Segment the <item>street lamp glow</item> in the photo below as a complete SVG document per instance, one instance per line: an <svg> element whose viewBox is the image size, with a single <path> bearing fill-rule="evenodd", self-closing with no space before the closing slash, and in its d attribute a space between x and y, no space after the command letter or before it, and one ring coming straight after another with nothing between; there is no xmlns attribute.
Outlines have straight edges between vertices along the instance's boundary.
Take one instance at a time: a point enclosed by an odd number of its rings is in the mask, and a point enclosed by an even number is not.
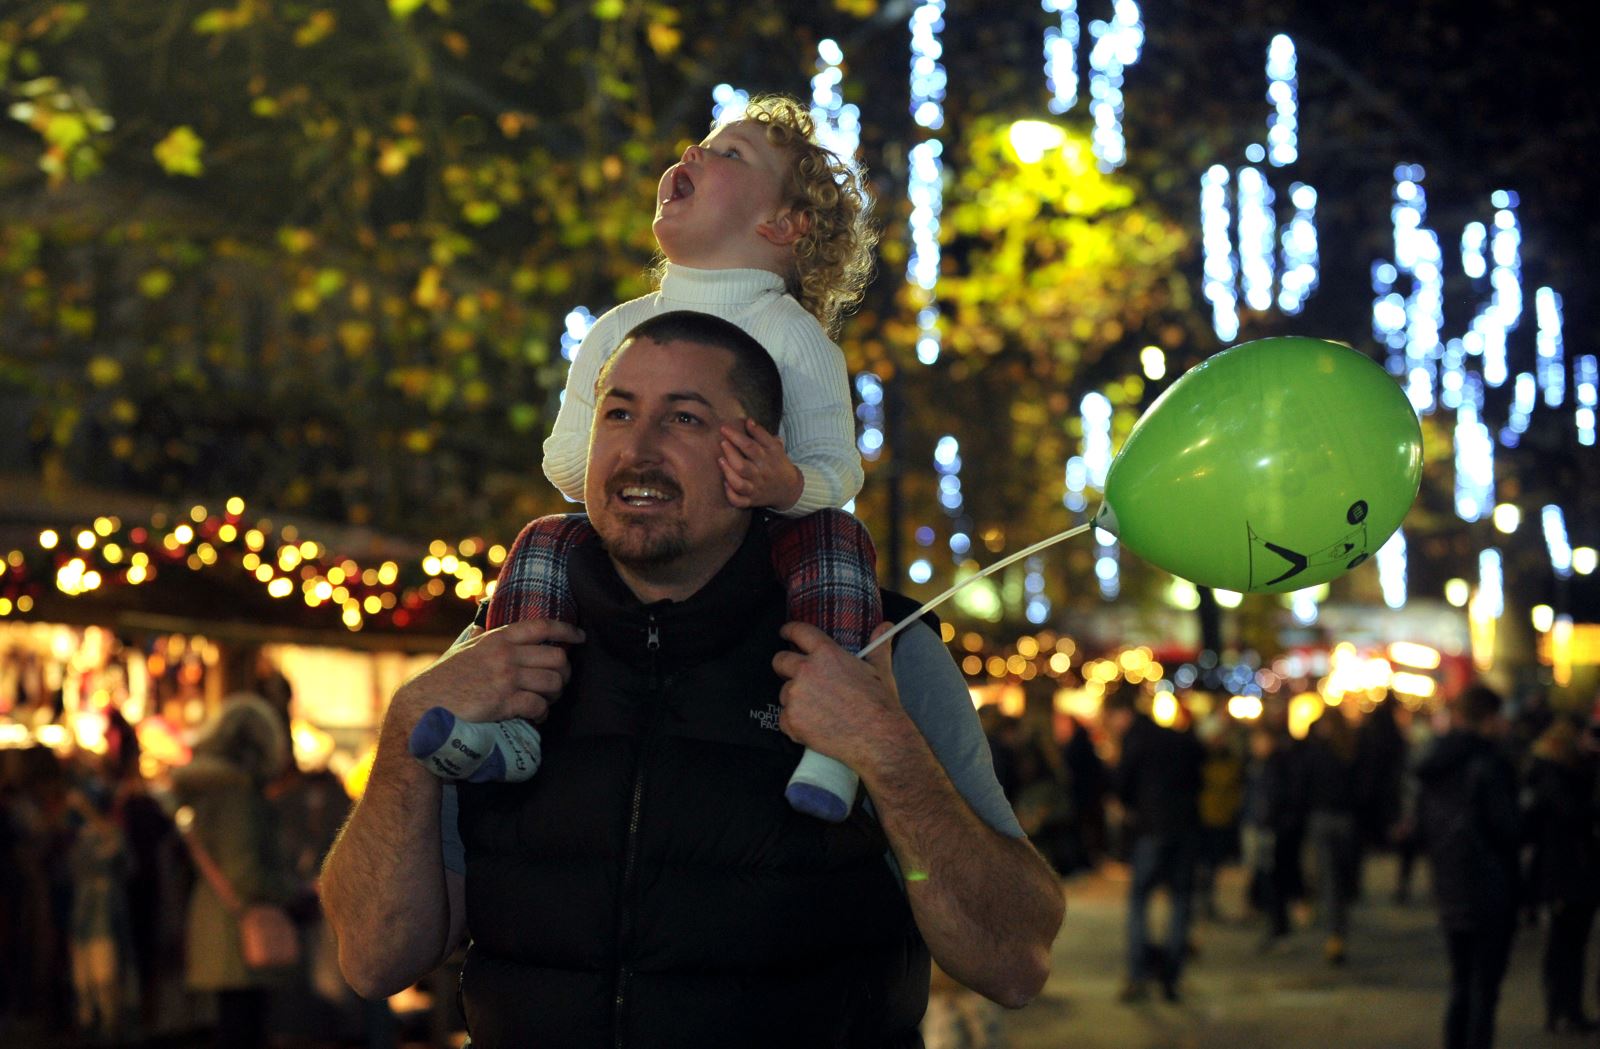
<svg viewBox="0 0 1600 1049"><path fill-rule="evenodd" d="M1504 534L1514 533L1521 523L1522 513L1516 505L1508 503L1502 503L1495 506L1492 517L1495 527Z"/></svg>
<svg viewBox="0 0 1600 1049"><path fill-rule="evenodd" d="M1470 584L1463 578L1453 578L1446 582L1444 590L1446 600L1450 605L1460 608L1466 606L1470 597Z"/></svg>
<svg viewBox="0 0 1600 1049"><path fill-rule="evenodd" d="M1580 575L1591 575L1597 568L1597 552L1595 547L1575 547L1572 553L1572 563L1574 571Z"/></svg>
<svg viewBox="0 0 1600 1049"><path fill-rule="evenodd" d="M1142 367L1146 378L1152 381L1158 381L1165 377L1166 371L1166 363L1164 353L1160 347L1152 345L1141 350L1140 358Z"/></svg>
<svg viewBox="0 0 1600 1049"><path fill-rule="evenodd" d="M1060 148L1066 141L1066 133L1061 127L1048 122L1036 120L1020 120L1013 123L1009 130L1009 140L1012 150L1020 162L1026 164L1038 163L1049 150Z"/></svg>
<svg viewBox="0 0 1600 1049"><path fill-rule="evenodd" d="M1535 630L1541 633L1550 631L1554 623L1554 612L1551 606L1544 604L1534 605L1530 612L1530 617Z"/></svg>

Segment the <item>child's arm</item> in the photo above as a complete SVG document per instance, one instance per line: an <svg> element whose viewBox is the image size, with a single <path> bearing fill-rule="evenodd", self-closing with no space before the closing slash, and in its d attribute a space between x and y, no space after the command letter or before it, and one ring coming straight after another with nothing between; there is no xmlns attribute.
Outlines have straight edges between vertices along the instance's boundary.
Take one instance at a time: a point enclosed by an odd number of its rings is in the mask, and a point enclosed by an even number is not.
<svg viewBox="0 0 1600 1049"><path fill-rule="evenodd" d="M575 353L567 376L565 395L550 435L544 442L542 468L548 480L571 501L582 502L589 438L594 412L594 387L602 366L615 350L624 330L620 326L617 309L602 316L593 326Z"/></svg>
<svg viewBox="0 0 1600 1049"><path fill-rule="evenodd" d="M859 453L855 444L855 420L843 353L808 314L802 322L787 326L768 347L779 367L784 389L784 411L780 433L787 458L798 468L804 482L802 491L793 505L773 507L786 516L798 516L826 508L841 508L859 493L864 477Z"/></svg>

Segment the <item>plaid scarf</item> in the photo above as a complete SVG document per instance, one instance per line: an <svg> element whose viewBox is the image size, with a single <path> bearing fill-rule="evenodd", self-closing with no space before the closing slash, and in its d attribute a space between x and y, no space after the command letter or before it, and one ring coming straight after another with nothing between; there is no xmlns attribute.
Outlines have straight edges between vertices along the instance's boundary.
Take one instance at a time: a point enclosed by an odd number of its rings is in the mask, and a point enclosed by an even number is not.
<svg viewBox="0 0 1600 1049"><path fill-rule="evenodd" d="M796 518L766 517L773 568L786 590L788 617L819 627L850 653L860 652L884 615L875 570L875 550L866 528L848 512L829 509ZM568 558L577 545L599 539L585 514L544 516L529 523L518 537L504 563L488 611L486 626L490 629L525 619L542 618L576 622L577 613L568 578Z"/></svg>

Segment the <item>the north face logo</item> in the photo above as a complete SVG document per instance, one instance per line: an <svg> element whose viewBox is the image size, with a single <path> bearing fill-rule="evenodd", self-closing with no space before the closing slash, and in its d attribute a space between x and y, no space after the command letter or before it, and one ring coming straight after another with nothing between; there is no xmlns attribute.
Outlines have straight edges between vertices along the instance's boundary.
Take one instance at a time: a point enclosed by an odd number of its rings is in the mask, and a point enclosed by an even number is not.
<svg viewBox="0 0 1600 1049"><path fill-rule="evenodd" d="M749 713L751 718L759 723L760 727L773 731L781 731L779 723L781 708L779 704L771 703L763 710L752 709Z"/></svg>

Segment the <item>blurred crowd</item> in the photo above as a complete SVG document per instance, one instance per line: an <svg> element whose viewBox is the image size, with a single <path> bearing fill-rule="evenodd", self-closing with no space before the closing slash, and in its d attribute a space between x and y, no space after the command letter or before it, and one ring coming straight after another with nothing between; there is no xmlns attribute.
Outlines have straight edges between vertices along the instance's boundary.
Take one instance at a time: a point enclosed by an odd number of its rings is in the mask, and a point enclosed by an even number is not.
<svg viewBox="0 0 1600 1049"><path fill-rule="evenodd" d="M1152 717L1149 693L1125 684L1107 696L1100 718L1005 716L993 705L981 711L997 772L1025 830L1064 877L1111 862L1125 864L1129 883L1126 981L1120 996L1133 1003L1157 992L1177 1001L1185 964L1196 953L1192 921L1218 918L1217 870L1230 863L1242 867L1263 953L1291 935L1318 935L1328 965L1354 964L1383 950L1352 932L1351 911L1365 892L1384 892L1401 904L1418 897L1416 872L1431 850L1465 849L1460 860L1425 880L1428 900L1440 908L1448 949L1456 950L1459 930L1488 925L1502 912L1543 938L1543 981L1548 1029L1590 1033L1596 982L1583 968L1600 896L1600 704L1592 716L1553 712L1538 693L1483 725L1483 749L1505 763L1511 876L1502 882L1488 876L1497 842L1439 788L1431 808L1425 795L1444 778L1454 757L1453 704L1415 710L1394 697L1327 707L1302 735L1292 734L1284 716L1237 720L1199 692L1180 697L1159 726ZM1367 886L1361 876L1368 856L1381 850L1395 856L1395 883ZM1164 936L1152 937L1145 911L1157 891L1169 898ZM1489 795L1494 787L1467 777L1466 794ZM1461 806L1488 805L1488 798L1468 796Z"/></svg>
<svg viewBox="0 0 1600 1049"><path fill-rule="evenodd" d="M152 781L141 774L140 745L132 726L112 710L103 754L79 750L65 756L43 746L0 750L0 1044L42 1046L125 1044L246 1047L273 1042L301 1045L394 1045L395 1022L387 1004L357 1001L338 974L331 935L321 920L315 885L320 865L351 805L341 780L324 769L302 771L295 763L286 714L288 699L282 680L262 682L262 693L229 695L195 741L192 761ZM290 919L299 944L293 964L257 969L244 961L237 919L222 891L243 901L275 905ZM195 858L202 850L228 887L215 889Z"/></svg>
<svg viewBox="0 0 1600 1049"><path fill-rule="evenodd" d="M44 747L0 750L0 1045L396 1045L400 1022L388 1003L362 1003L344 986L316 897L317 870L351 804L340 781L327 771L297 768L285 719L287 695L268 680L253 694L229 697L195 743L193 761L157 782L141 776L136 733L113 713L104 753L62 756ZM1242 721L1184 695L1157 725L1147 695L1123 685L1093 720L1059 714L1043 696L1044 717L1011 717L988 705L980 711L998 777L1025 831L1064 878L1122 863L1129 881L1126 1001L1182 995L1182 969L1195 952L1192 922L1218 918L1217 870L1240 865L1263 952L1290 936L1317 935L1329 965L1355 964L1383 950L1350 921L1365 889L1404 902L1427 894L1444 908L1453 892L1483 893L1486 881L1447 869L1416 878L1427 854L1424 798L1429 755L1437 757L1450 710L1414 711L1394 698L1329 708L1300 736L1270 714ZM1515 874L1487 901L1542 938L1547 1021L1552 1030L1591 1031L1595 980L1582 969L1600 895L1600 721L1552 711L1535 696L1499 722L1488 745L1514 774ZM244 965L236 916L195 860L198 844L241 898L277 904L294 921L302 945L297 962L269 970ZM926 1031L929 1047L1000 1044L998 1013L936 974ZM1363 859L1379 849L1397 855L1395 883L1363 886ZM1145 916L1151 897L1164 891L1171 901L1164 935L1152 936Z"/></svg>

